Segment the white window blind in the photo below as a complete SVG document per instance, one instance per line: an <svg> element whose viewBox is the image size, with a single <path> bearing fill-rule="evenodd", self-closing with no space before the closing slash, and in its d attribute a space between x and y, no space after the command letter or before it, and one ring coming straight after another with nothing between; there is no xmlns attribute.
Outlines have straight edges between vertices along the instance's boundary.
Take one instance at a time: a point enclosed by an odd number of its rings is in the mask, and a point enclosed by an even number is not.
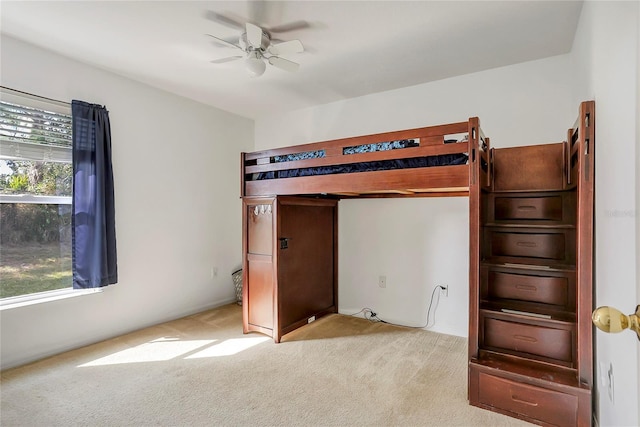
<svg viewBox="0 0 640 427"><path fill-rule="evenodd" d="M72 127L71 108L69 104L37 97L2 87L0 91L0 159L41 161L70 163L72 159Z"/></svg>

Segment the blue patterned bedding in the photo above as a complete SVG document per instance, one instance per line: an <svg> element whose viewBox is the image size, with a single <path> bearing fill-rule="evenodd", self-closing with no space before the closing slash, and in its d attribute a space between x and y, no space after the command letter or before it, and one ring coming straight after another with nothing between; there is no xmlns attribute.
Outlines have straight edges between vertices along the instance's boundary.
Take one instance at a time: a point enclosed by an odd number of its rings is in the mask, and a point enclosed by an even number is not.
<svg viewBox="0 0 640 427"><path fill-rule="evenodd" d="M257 180L319 175L338 174L360 172L440 166L466 164L468 160L468 154L460 153L414 158L354 163L331 166L314 167L258 173ZM351 154L391 150L419 146L419 140L411 139L360 145L343 148L343 154ZM282 162L326 157L324 150L313 151L272 157L272 162ZM450 140L446 143L457 141Z"/></svg>

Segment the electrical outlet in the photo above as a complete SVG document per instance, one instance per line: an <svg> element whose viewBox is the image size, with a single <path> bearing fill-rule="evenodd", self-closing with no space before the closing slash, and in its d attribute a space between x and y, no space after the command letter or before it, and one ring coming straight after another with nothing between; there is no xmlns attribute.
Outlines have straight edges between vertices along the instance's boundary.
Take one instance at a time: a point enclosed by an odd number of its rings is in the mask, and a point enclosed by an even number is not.
<svg viewBox="0 0 640 427"><path fill-rule="evenodd" d="M386 276L382 275L380 276L379 277L378 284L380 288L386 288Z"/></svg>
<svg viewBox="0 0 640 427"><path fill-rule="evenodd" d="M439 285L440 287L440 295L444 297L448 297L448 285Z"/></svg>

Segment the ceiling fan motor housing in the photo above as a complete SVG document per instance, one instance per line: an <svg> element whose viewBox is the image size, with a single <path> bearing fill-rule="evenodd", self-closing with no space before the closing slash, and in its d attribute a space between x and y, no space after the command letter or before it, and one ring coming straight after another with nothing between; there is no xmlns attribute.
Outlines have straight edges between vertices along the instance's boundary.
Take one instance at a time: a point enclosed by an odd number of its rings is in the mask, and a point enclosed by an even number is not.
<svg viewBox="0 0 640 427"><path fill-rule="evenodd" d="M245 50L258 50L249 44L247 40L247 34L245 31L240 37L239 41L239 45ZM269 46L271 42L269 34L263 30L262 35L261 41L260 50L266 51Z"/></svg>

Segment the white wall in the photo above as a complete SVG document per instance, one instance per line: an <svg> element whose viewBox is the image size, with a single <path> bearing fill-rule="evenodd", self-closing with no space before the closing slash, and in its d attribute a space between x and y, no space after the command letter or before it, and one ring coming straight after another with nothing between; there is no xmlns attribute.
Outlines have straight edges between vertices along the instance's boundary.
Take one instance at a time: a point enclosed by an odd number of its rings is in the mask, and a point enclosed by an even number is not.
<svg viewBox="0 0 640 427"><path fill-rule="evenodd" d="M320 106L256 120L255 127L256 150L373 133L463 121L475 115L480 118L482 127L495 148L563 141L577 114L577 105L572 99L569 55L559 56ZM354 313L365 307L373 308L382 319L413 326L424 325L432 290L438 284L449 284L449 297L440 299L434 331L463 336L468 334L468 198L422 198L418 199L341 200L339 208L339 310L344 313ZM387 275L387 286L384 290L378 287L378 275Z"/></svg>
<svg viewBox="0 0 640 427"><path fill-rule="evenodd" d="M449 286L449 298L440 298L436 290L429 320L431 326L437 313L434 330L455 335L466 335L468 324L468 252L469 226L468 197L435 198L426 203L424 199L369 199L339 203L339 298L340 312L352 314L364 307L373 308L383 320L410 326L426 326L428 308L435 285L444 284ZM377 285L380 274L386 276L386 288L382 289Z"/></svg>
<svg viewBox="0 0 640 427"><path fill-rule="evenodd" d="M582 78L576 82L574 100L596 99L596 137L595 250L596 306L609 305L628 313L633 312L640 299L638 288L637 266L639 241L638 226L638 159L637 146L639 114L638 97L639 71L638 58L640 47L638 35L639 21L639 2L585 2L573 49L574 69L583 71ZM640 379L640 359L638 342L633 333L608 334L595 330L595 359L597 388L595 409L600 426L640 426L638 395ZM608 396L605 371L613 366L613 401Z"/></svg>
<svg viewBox="0 0 640 427"><path fill-rule="evenodd" d="M2 37L1 85L61 100L78 99L107 106L110 112L114 169L119 283L108 287L101 293L2 311L0 315L2 344L1 353L2 368L8 367L232 301L234 294L230 273L241 263L241 207L239 197L239 152L253 150L253 121L164 92L68 59L7 37ZM211 278L211 267L218 267L218 277Z"/></svg>

